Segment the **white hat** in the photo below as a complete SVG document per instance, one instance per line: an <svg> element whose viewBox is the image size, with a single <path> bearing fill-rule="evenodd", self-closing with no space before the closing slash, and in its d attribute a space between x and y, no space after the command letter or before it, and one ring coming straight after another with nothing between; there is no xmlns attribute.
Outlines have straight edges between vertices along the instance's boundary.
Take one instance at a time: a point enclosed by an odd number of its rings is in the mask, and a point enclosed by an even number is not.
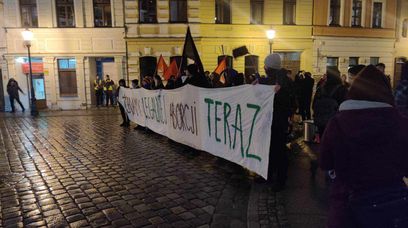
<svg viewBox="0 0 408 228"><path fill-rule="evenodd" d="M264 63L265 67L266 68L279 69L277 70L281 69L281 58L279 54L275 53L271 54L269 54L265 59Z"/></svg>

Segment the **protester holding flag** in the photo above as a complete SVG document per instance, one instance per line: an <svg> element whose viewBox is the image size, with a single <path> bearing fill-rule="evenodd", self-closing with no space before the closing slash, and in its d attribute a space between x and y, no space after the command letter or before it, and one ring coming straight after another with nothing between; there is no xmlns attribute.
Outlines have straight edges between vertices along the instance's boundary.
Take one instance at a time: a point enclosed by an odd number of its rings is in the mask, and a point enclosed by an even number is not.
<svg viewBox="0 0 408 228"><path fill-rule="evenodd" d="M164 89L164 87L161 77L159 75L155 75L154 78L154 82L153 89L156 90L160 89Z"/></svg>
<svg viewBox="0 0 408 228"><path fill-rule="evenodd" d="M197 68L196 64L191 64L187 66L186 74L187 76L186 82L185 80L184 84L190 84L199 87L206 88L210 88L210 86L207 80L204 75L205 74L200 74L199 71L198 66Z"/></svg>

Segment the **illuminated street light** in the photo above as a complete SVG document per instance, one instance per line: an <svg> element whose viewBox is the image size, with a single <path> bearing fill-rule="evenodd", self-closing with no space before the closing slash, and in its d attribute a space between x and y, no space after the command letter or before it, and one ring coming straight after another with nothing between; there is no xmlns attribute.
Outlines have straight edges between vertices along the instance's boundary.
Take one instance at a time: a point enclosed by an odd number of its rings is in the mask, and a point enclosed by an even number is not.
<svg viewBox="0 0 408 228"><path fill-rule="evenodd" d="M33 39L33 34L30 30L26 29L27 30L22 31L22 35L24 42L25 48L26 46L28 51L29 71L29 75L31 91L31 114L32 116L36 116L38 115L38 111L36 105L36 100L33 83L32 74L31 51L30 53L31 43L31 42Z"/></svg>
<svg viewBox="0 0 408 228"><path fill-rule="evenodd" d="M266 31L266 35L269 41L270 49L270 54L272 53L272 49L273 39L274 39L276 35L276 31L274 29L270 29Z"/></svg>

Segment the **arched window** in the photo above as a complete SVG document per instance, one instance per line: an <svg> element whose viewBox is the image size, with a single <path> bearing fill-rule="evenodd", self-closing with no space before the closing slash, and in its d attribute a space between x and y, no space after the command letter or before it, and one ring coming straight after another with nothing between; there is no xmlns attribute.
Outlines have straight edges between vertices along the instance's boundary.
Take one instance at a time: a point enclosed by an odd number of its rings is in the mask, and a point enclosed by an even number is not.
<svg viewBox="0 0 408 228"><path fill-rule="evenodd" d="M227 67L229 68L233 68L233 58L232 56L224 55L220 55L222 56L218 56L217 63L218 65L226 56L227 60Z"/></svg>
<svg viewBox="0 0 408 228"><path fill-rule="evenodd" d="M153 56L144 56L139 58L140 73L140 77L141 81L145 76L152 76L155 74L157 62L157 58Z"/></svg>
<svg viewBox="0 0 408 228"><path fill-rule="evenodd" d="M259 56L253 55L249 55L245 56L245 76L247 77L251 75L259 72L258 66L259 64Z"/></svg>

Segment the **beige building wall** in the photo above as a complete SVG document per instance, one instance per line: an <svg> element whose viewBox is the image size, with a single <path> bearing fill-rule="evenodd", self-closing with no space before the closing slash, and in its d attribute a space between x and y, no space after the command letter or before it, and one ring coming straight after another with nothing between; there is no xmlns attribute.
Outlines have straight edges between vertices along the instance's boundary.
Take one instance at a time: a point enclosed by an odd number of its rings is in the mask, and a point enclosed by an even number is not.
<svg viewBox="0 0 408 228"><path fill-rule="evenodd" d="M269 52L269 42L266 36L266 30L272 28L276 30L276 37L273 44L274 52L299 52L301 57L300 62L300 68L308 71L312 71L312 55L313 51L312 30L312 16L313 0L298 0L296 8L296 25L283 25L283 0L264 0L264 16L262 25L250 25L250 0L231 0L232 10L232 24L215 24L215 0L188 1L188 21L196 45L201 57L205 70L212 71L217 65L217 57L223 54L232 55L232 49L245 45L251 54L259 56L259 65L260 73L263 74L263 60ZM127 38L129 58L129 74L131 79L140 77L139 60L141 56L163 56L168 64L170 56L181 55L187 26L186 24L169 23L169 2L165 0L158 0L158 24L138 24L138 0L125 0L125 20L127 28ZM244 72L244 57L234 59L233 67L240 72Z"/></svg>
<svg viewBox="0 0 408 228"><path fill-rule="evenodd" d="M408 34L404 37L402 33L403 33L404 25L404 21L406 22L405 26L408 27L408 1L404 0L400 0L399 2L398 11L398 19L396 35L397 38L395 46L395 56L398 57L408 57Z"/></svg>
<svg viewBox="0 0 408 228"><path fill-rule="evenodd" d="M74 0L75 16L75 28L58 28L55 1L53 0L37 0L38 20L39 24L38 28L30 28L34 35L34 39L32 42L32 57L41 58L43 62L47 105L48 109L79 109L88 107L92 104L91 93L93 93L93 88L91 79L94 78L95 70L90 68L89 60L99 57L105 57L113 58L118 78L126 78L125 62L126 50L124 38L125 34L123 13L124 11L122 0L111 0L112 22L112 27L94 28L93 1L89 0ZM21 34L23 30L21 27L20 10L18 1L14 0L4 0L4 28L8 29L4 40L7 44L7 49L4 55L5 59L4 68L2 68L3 76L3 81L7 81L11 77L15 77L26 89L27 79L26 75L21 72L21 63L18 62L19 57L27 57L27 50L24 46ZM73 97L60 96L58 69L58 59L62 58L72 58L76 60L77 96ZM6 109L10 108L6 104Z"/></svg>

